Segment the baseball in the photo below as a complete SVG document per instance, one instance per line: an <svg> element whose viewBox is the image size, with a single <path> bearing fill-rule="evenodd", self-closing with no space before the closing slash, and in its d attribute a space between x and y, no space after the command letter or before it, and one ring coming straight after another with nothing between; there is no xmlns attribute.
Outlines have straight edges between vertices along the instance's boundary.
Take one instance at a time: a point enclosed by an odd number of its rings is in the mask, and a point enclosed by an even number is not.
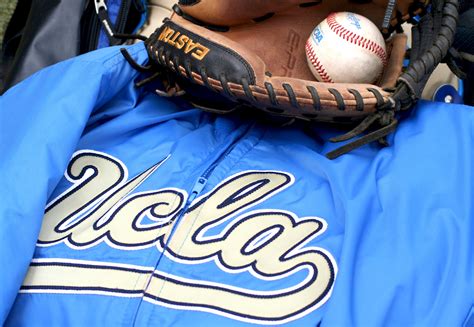
<svg viewBox="0 0 474 327"><path fill-rule="evenodd" d="M306 57L311 71L318 81L330 83L340 82L345 83L374 83L381 75L387 60L385 41L377 26L368 19L358 14L347 12L339 12L331 14L313 30L306 44Z"/></svg>

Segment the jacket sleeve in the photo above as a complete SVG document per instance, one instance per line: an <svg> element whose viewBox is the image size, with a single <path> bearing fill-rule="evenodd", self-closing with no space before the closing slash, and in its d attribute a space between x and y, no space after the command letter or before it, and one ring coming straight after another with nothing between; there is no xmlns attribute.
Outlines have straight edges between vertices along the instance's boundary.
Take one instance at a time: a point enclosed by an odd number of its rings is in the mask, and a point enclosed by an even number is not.
<svg viewBox="0 0 474 327"><path fill-rule="evenodd" d="M92 112L100 107L126 88L130 88L138 74L124 59L117 46L90 53L55 65L40 71L11 89L0 97L0 243L0 325L4 322L19 290L33 254L43 215L46 202L63 174ZM147 55L142 42L128 48L129 52L139 64L146 64Z"/></svg>

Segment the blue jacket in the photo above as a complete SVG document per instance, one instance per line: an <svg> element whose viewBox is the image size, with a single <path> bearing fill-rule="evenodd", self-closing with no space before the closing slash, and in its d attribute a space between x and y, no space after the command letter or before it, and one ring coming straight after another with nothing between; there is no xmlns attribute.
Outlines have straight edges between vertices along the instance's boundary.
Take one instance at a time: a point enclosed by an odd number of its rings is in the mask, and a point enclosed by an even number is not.
<svg viewBox="0 0 474 327"><path fill-rule="evenodd" d="M107 48L46 68L8 91L0 100L0 321L9 326L115 326L119 325L196 326L242 326L247 324L308 326L471 326L474 320L474 256L473 169L474 113L470 107L422 102L389 139L391 147L365 146L330 162L323 154L337 147L326 140L341 131L319 126L291 125L252 119L252 114L220 116L206 113L179 101L171 101L134 86L133 81L142 77L125 62L117 48ZM142 43L128 48L135 59L142 64L148 59Z"/></svg>

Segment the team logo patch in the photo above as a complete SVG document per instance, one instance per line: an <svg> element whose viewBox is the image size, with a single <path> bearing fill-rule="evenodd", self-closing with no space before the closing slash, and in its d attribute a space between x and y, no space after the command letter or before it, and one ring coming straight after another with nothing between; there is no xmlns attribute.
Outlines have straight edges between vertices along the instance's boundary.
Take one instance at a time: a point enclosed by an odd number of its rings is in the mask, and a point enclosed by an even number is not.
<svg viewBox="0 0 474 327"><path fill-rule="evenodd" d="M184 265L197 265L212 262L224 274L247 274L258 284L284 285L277 282L295 280L293 284L267 289L252 289L252 283L239 286L173 275L154 268L97 261L75 260L62 258L34 259L20 292L41 293L105 294L111 296L138 297L157 305L187 310L205 311L242 321L264 324L280 324L297 319L317 309L329 298L337 271L335 260L324 248L307 245L326 231L327 223L320 217L299 217L290 211L252 208L290 187L294 181L292 174L276 171L244 171L230 177L187 205L188 193L177 188L166 188L139 192L135 190L166 162L166 158L134 177L129 179L126 166L117 159L104 153L83 150L74 155L65 174L72 186L48 204L38 242L38 247L49 247L62 243L77 251L94 247L102 243L119 250L132 251L147 248L154 248L174 262ZM291 278L297 275L304 278Z"/></svg>

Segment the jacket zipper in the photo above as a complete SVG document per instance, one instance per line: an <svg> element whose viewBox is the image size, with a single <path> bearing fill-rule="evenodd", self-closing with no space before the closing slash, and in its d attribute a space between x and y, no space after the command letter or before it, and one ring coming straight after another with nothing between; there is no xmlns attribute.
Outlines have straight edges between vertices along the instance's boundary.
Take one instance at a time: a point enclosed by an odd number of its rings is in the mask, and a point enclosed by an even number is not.
<svg viewBox="0 0 474 327"><path fill-rule="evenodd" d="M174 233L182 218L184 216L192 202L199 196L207 183L209 177L218 165L220 163L226 158L235 147L239 141L245 137L252 128L252 125L232 142L228 147L225 152L218 156L218 157L197 179L190 192L187 200L181 211L176 219L173 227L168 238L168 242L164 245L163 251L166 251L169 242L172 238ZM141 303L140 303L137 309L133 324L134 326L139 310L140 312ZM159 265L162 257L161 255L158 260L155 264L155 268Z"/></svg>
<svg viewBox="0 0 474 327"><path fill-rule="evenodd" d="M193 187L181 214L176 221L177 221L184 215L188 208L191 204L200 194L204 188L207 183L209 177L217 166L221 162L225 159L234 148L237 143L246 133L245 133L240 137L222 154L207 168L201 176L199 176Z"/></svg>
<svg viewBox="0 0 474 327"><path fill-rule="evenodd" d="M227 150L220 155L197 179L190 192L187 200L181 211L174 221L174 225L171 230L168 239L168 241L164 246L164 252L168 246L168 243L172 238L174 233L182 218L186 213L188 209L192 203L201 193L207 183L209 177L217 166L221 162L225 159L234 148L239 141L246 135L250 129L248 129L228 146ZM159 265L161 258L160 256L155 266Z"/></svg>
<svg viewBox="0 0 474 327"><path fill-rule="evenodd" d="M207 178L206 178L202 176L198 178L198 179L194 185L189 196L185 205L185 208L183 208L183 213L185 213L185 212L189 206L199 194L200 194L207 183Z"/></svg>
<svg viewBox="0 0 474 327"><path fill-rule="evenodd" d="M209 177L220 162L223 161L232 150L235 146L235 143L227 149L218 159L213 162L197 180L193 187L186 203L185 208L183 208L183 215L191 204L199 195L202 191L207 183ZM236 142L241 139L239 138ZM180 217L181 219L181 214Z"/></svg>

